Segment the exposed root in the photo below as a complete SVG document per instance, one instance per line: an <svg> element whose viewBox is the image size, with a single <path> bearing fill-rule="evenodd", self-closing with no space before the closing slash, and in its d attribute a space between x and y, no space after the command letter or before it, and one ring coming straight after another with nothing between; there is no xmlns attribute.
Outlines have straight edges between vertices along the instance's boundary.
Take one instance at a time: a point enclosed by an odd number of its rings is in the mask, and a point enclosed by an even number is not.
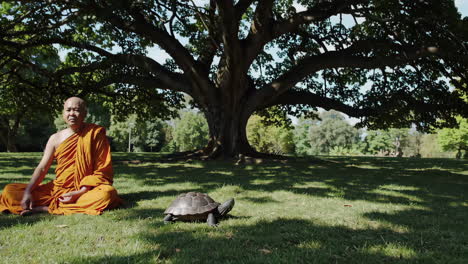
<svg viewBox="0 0 468 264"><path fill-rule="evenodd" d="M193 151L179 152L168 154L157 160L160 162L171 162L186 161L190 162L195 159L196 160L200 160L203 155L203 150L195 150Z"/></svg>
<svg viewBox="0 0 468 264"><path fill-rule="evenodd" d="M215 146L210 149L206 148L200 150L178 153L173 153L165 156L158 160L160 162L192 162L196 160L203 161L218 160L222 160L231 161L237 165L244 164L258 164L271 161L283 163L296 159L293 157L283 156L279 155L262 153L250 150L251 151L245 151L241 153L229 155L227 153L223 153L221 146Z"/></svg>
<svg viewBox="0 0 468 264"><path fill-rule="evenodd" d="M293 157L283 156L279 155L271 154L256 152L251 152L247 154L239 154L236 162L235 163L236 165L247 164L260 164L264 162L278 162L284 164L288 162L289 161L293 161L296 159Z"/></svg>

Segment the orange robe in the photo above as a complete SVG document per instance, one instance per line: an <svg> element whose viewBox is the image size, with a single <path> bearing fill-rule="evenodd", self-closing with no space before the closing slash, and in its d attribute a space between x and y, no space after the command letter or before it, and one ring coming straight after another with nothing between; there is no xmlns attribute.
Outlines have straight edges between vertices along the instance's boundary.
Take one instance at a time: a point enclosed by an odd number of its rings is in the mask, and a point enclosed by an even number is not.
<svg viewBox="0 0 468 264"><path fill-rule="evenodd" d="M54 214L68 215L78 213L97 215L101 214L103 210L114 208L121 204L122 200L118 197L116 189L112 186L113 180L113 171L111 159L110 148L104 128L94 124L85 124L85 127L79 133L75 133L59 145L55 151L54 156L57 161L56 171L56 178L51 182L37 186L32 192L33 198L33 206L48 206L49 213ZM23 210L20 204L25 189L28 184L14 183L6 185L0 197L0 212L5 211L10 211L11 213L18 214ZM83 186L87 186L93 188L80 196L76 203L68 204L61 203L57 198L66 193L79 190Z"/></svg>

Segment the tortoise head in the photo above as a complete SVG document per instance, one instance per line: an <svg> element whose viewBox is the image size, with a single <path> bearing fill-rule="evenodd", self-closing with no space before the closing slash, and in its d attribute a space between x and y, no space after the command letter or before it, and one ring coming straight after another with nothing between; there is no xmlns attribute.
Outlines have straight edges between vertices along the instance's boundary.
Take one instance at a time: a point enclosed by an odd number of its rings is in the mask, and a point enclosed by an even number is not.
<svg viewBox="0 0 468 264"><path fill-rule="evenodd" d="M222 204L218 206L218 211L220 215L220 216L224 216L231 211L235 203L234 199L232 198L226 201Z"/></svg>

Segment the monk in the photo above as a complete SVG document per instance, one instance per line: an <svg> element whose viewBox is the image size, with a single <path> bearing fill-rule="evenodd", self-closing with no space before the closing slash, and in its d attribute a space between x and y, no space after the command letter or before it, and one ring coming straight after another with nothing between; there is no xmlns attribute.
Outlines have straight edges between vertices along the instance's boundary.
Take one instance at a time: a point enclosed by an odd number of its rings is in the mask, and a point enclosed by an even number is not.
<svg viewBox="0 0 468 264"><path fill-rule="evenodd" d="M84 122L87 112L86 104L81 98L71 97L64 102L63 118L69 127L54 134L49 138L42 158L39 164L35 169L29 184L14 183L6 185L0 197L0 212L10 212L14 214L19 214L24 216L40 212L47 212L51 214L67 215L81 213L92 215L100 215L106 209L116 208L123 201L118 197L116 189L112 186L113 180L113 172L110 149L104 128L97 125ZM41 184L55 158L57 162L56 171L56 178L49 183Z"/></svg>

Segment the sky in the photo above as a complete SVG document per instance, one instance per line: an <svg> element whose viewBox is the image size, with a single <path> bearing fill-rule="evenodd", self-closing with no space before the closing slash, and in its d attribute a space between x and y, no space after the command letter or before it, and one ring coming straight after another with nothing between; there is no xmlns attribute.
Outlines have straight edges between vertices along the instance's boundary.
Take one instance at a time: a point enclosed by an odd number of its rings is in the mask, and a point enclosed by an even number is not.
<svg viewBox="0 0 468 264"><path fill-rule="evenodd" d="M468 16L468 0L455 0L455 4L457 7L460 13L464 16Z"/></svg>

